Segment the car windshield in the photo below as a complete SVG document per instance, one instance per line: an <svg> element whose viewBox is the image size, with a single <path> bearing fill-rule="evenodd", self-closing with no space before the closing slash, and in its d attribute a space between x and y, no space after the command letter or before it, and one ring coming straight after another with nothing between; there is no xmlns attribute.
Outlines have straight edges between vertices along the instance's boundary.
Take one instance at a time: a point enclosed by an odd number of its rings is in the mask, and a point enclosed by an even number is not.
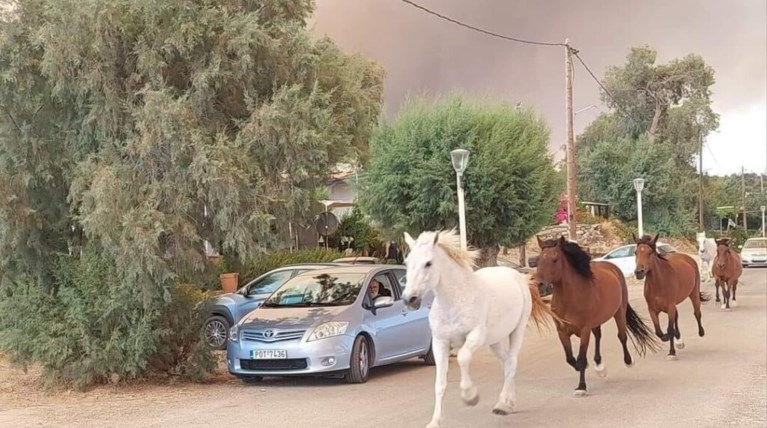
<svg viewBox="0 0 767 428"><path fill-rule="evenodd" d="M760 240L747 240L742 248L747 249L753 249L758 248L763 249L767 248L767 240L762 239Z"/></svg>
<svg viewBox="0 0 767 428"><path fill-rule="evenodd" d="M275 291L278 287L286 282L292 276L292 271L286 270L269 274L259 279L248 285L247 292L249 295L266 294L270 294Z"/></svg>
<svg viewBox="0 0 767 428"><path fill-rule="evenodd" d="M316 306L344 306L352 304L357 298L365 275L360 273L325 273L314 276L304 275L296 277L285 283L266 300L262 306L267 307L293 307Z"/></svg>

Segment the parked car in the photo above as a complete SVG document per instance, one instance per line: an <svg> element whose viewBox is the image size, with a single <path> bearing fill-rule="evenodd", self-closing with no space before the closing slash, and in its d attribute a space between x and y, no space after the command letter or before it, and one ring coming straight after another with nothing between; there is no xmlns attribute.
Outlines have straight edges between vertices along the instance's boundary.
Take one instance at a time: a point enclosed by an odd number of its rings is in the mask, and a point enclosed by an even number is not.
<svg viewBox="0 0 767 428"><path fill-rule="evenodd" d="M419 310L409 311L401 299L406 283L406 267L401 265L366 264L328 268L299 274L284 283L258 308L245 317L230 330L227 351L228 372L248 383L261 381L264 376L342 375L348 383L363 383L367 381L371 367L380 366L418 357L433 366L434 360L431 350L431 333L427 315L434 297L429 295ZM368 290L374 278L379 284L383 296L372 299Z"/></svg>
<svg viewBox="0 0 767 428"><path fill-rule="evenodd" d="M380 262L377 258L373 257L363 256L357 257L346 257L333 260L333 262L339 263L358 264L380 264Z"/></svg>
<svg viewBox="0 0 767 428"><path fill-rule="evenodd" d="M226 350L227 336L230 328L234 325L244 316L255 309L279 287L287 281L302 272L334 266L341 265L340 263L309 263L307 264L297 264L284 266L268 272L254 279L233 293L228 293L217 296L206 302L207 318L203 327L206 340L213 349Z"/></svg>
<svg viewBox="0 0 767 428"><path fill-rule="evenodd" d="M751 238L746 240L742 246L739 246L740 250L741 261L743 268L758 266L767 266L767 238Z"/></svg>
<svg viewBox="0 0 767 428"><path fill-rule="evenodd" d="M631 244L618 247L610 251L601 257L593 258L593 261L606 261L615 264L621 270L625 277L633 275L636 268L636 257L635 259L636 244ZM658 242L656 246L658 252L662 254L668 254L678 252L676 248L666 243L662 243Z"/></svg>

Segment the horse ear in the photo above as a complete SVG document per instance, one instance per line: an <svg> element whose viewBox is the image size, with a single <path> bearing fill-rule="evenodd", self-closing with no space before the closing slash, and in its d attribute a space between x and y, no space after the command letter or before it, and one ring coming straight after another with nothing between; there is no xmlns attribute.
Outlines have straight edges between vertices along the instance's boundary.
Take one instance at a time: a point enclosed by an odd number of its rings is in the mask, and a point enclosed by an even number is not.
<svg viewBox="0 0 767 428"><path fill-rule="evenodd" d="M536 235L537 242L540 249L543 249L544 243L540 236Z"/></svg>
<svg viewBox="0 0 767 428"><path fill-rule="evenodd" d="M565 242L566 244L566 240L564 236L564 235L561 235L558 241L559 246L564 246Z"/></svg>
<svg viewBox="0 0 767 428"><path fill-rule="evenodd" d="M652 244L654 245L656 244L658 239L660 235L660 233L657 233L652 240Z"/></svg>
<svg viewBox="0 0 767 428"><path fill-rule="evenodd" d="M636 236L632 231L632 238L635 243L639 242L638 241Z"/></svg>
<svg viewBox="0 0 767 428"><path fill-rule="evenodd" d="M410 248L412 249L415 245L415 241L408 232L404 232L404 237L405 241Z"/></svg>
<svg viewBox="0 0 767 428"><path fill-rule="evenodd" d="M434 237L433 245L436 245L438 243L440 232L438 231L436 231Z"/></svg>

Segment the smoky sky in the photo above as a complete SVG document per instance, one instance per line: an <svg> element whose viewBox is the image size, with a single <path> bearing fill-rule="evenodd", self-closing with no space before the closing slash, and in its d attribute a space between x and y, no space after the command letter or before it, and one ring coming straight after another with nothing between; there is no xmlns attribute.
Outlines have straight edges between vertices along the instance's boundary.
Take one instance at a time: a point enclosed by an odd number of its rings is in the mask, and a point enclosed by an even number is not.
<svg viewBox="0 0 767 428"><path fill-rule="evenodd" d="M635 0L628 1L564 0L415 0L419 4L451 17L481 28L515 37L559 43L568 38L595 74L601 78L607 66L623 64L630 47L645 44L657 49L659 63L691 53L698 53L715 69L714 108L720 114L736 112L767 101L767 3L763 0ZM389 117L394 116L408 95L459 92L531 105L542 114L550 126L552 151L557 152L565 140L565 113L564 48L524 45L497 39L462 28L429 15L398 0L317 0L317 10L311 22L315 33L328 35L348 52L358 52L380 63L386 68L385 96L386 112ZM574 123L576 135L605 107L601 104L598 86L575 60L574 111L595 104L600 107L577 114Z"/></svg>

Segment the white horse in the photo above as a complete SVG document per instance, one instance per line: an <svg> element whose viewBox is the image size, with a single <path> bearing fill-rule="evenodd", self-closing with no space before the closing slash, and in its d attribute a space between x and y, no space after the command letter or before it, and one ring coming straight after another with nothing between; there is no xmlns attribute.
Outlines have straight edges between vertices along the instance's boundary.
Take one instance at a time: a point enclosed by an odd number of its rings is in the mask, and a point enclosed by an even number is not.
<svg viewBox="0 0 767 428"><path fill-rule="evenodd" d="M518 356L530 317L539 327L548 323L547 315L554 316L539 296L537 287L528 276L508 267L489 267L473 271L478 252L460 250L458 234L452 231L422 232L416 241L406 232L404 236L410 250L405 262L407 266L407 286L402 298L411 309L419 308L424 295L431 291L435 297L428 317L432 335L432 349L436 364L434 413L427 428L438 428L442 417L442 403L447 383L448 361L451 346L460 347L457 358L461 373L460 387L462 400L469 406L477 405L479 398L478 391L468 372L473 355L481 346L488 345L501 361L504 373L504 384L498 400L493 409L494 414L507 415L513 412L516 398L515 383Z"/></svg>
<svg viewBox="0 0 767 428"><path fill-rule="evenodd" d="M698 255L700 262L699 264L701 273L701 281L710 281L712 278L712 263L717 254L717 247L715 239L711 238L705 238L705 233L697 233L696 237L698 244Z"/></svg>

